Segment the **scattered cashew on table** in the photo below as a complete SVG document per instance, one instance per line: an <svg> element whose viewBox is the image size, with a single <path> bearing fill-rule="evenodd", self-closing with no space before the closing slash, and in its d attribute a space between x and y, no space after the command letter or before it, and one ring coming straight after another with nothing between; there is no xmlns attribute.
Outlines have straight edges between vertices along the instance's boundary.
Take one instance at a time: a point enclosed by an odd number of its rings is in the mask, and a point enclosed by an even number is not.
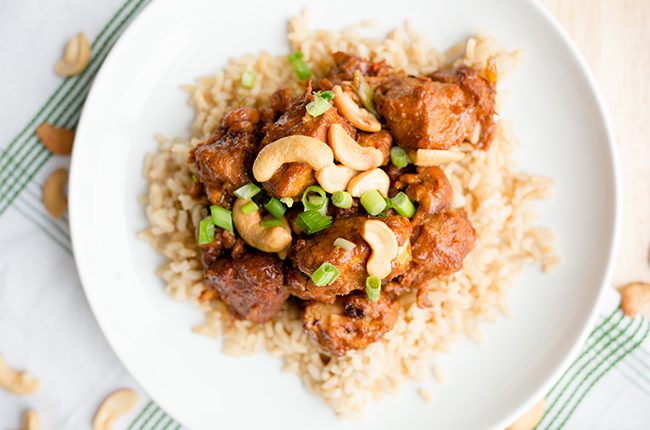
<svg viewBox="0 0 650 430"><path fill-rule="evenodd" d="M92 425L93 430L111 430L115 422L121 417L133 409L137 405L139 398L138 394L133 389L119 389L110 394L102 403L99 407L94 417Z"/></svg>
<svg viewBox="0 0 650 430"><path fill-rule="evenodd" d="M26 371L17 370L9 366L4 358L0 355L0 387L14 394L21 395L31 395L38 391L41 385L40 381L30 373Z"/></svg>

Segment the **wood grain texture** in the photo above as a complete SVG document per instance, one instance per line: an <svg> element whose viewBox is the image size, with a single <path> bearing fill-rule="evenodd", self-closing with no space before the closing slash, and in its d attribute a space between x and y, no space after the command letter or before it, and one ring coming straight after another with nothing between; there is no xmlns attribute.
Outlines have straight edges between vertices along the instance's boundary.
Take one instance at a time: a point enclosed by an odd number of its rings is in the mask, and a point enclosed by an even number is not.
<svg viewBox="0 0 650 430"><path fill-rule="evenodd" d="M650 281L650 0L543 0L542 2L558 19L568 31L590 65L606 101L608 109L614 124L619 149L622 185L622 209L620 245L614 277L615 286L637 280Z"/></svg>

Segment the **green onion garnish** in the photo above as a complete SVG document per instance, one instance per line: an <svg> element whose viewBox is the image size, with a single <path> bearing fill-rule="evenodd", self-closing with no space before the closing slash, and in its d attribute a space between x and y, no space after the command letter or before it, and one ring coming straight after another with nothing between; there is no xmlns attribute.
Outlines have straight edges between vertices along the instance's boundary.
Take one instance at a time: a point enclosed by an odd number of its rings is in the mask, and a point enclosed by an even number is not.
<svg viewBox="0 0 650 430"><path fill-rule="evenodd" d="M272 197L268 202L263 205L271 215L276 218L280 218L284 215L286 211L286 207L282 204L280 200L274 197Z"/></svg>
<svg viewBox="0 0 650 430"><path fill-rule="evenodd" d="M323 114L333 106L331 102L334 98L334 93L331 91L323 91L314 93L314 100L306 105L306 109L307 113L313 117L317 117Z"/></svg>
<svg viewBox="0 0 650 430"><path fill-rule="evenodd" d="M294 202L292 198L290 197L283 197L279 199L280 201L281 202L289 208L291 208L292 207Z"/></svg>
<svg viewBox="0 0 650 430"><path fill-rule="evenodd" d="M306 211L307 210L311 210L320 211L326 206L327 202L327 196L325 191L319 186L312 185L308 187L303 193L301 200Z"/></svg>
<svg viewBox="0 0 650 430"><path fill-rule="evenodd" d="M386 203L382 195L376 190L367 190L361 195L360 200L361 205L363 206L370 215L375 216L381 213L386 207Z"/></svg>
<svg viewBox="0 0 650 430"><path fill-rule="evenodd" d="M400 191L391 199L393 208L399 215L404 216L408 218L412 218L415 213L415 209L414 205L409 198L405 193Z"/></svg>
<svg viewBox="0 0 650 430"><path fill-rule="evenodd" d="M335 266L328 262L324 262L311 275L311 279L316 286L324 286L332 284L340 275L340 271Z"/></svg>
<svg viewBox="0 0 650 430"><path fill-rule="evenodd" d="M246 215L248 215L255 211L259 209L258 205L255 202L251 201L241 206L241 211Z"/></svg>
<svg viewBox="0 0 650 430"><path fill-rule="evenodd" d="M378 277L373 275L374 276L369 276L366 280L366 291L368 299L372 302L376 302L379 299L381 290L381 281Z"/></svg>
<svg viewBox="0 0 650 430"><path fill-rule="evenodd" d="M313 234L317 232L325 229L331 227L332 223L332 217L324 215L316 210L307 210L299 215L296 220L297 226L304 232L308 234Z"/></svg>
<svg viewBox="0 0 650 430"><path fill-rule="evenodd" d="M199 242L198 240L199 245L209 244L209 243L213 242L215 236L214 225L212 221L211 217L206 217L200 221L199 230Z"/></svg>
<svg viewBox="0 0 650 430"><path fill-rule="evenodd" d="M210 206L211 217L212 223L216 226L234 233L232 214L231 211L222 207L215 205Z"/></svg>
<svg viewBox="0 0 650 430"><path fill-rule="evenodd" d="M198 178L194 175L193 174L191 178L193 183L197 183L198 182Z"/></svg>
<svg viewBox="0 0 650 430"><path fill-rule="evenodd" d="M260 225L263 227L268 228L277 227L282 225L282 221L281 219L273 218L267 218L269 219L264 219L260 221Z"/></svg>
<svg viewBox="0 0 650 430"><path fill-rule="evenodd" d="M341 248L345 250L345 251L349 251L355 248L356 244L348 240L339 237L334 241L333 246Z"/></svg>
<svg viewBox="0 0 650 430"><path fill-rule="evenodd" d="M379 117L374 105L374 91L369 85L364 78L362 74L359 70L355 70L353 78L353 85L364 107L376 117Z"/></svg>
<svg viewBox="0 0 650 430"><path fill-rule="evenodd" d="M256 74L255 72L250 65L246 67L246 69L242 72L241 76L240 81L241 86L248 89L252 89L254 86L256 78Z"/></svg>
<svg viewBox="0 0 650 430"><path fill-rule="evenodd" d="M398 146L391 147L390 154L391 162L395 167L400 168L406 167L410 162L408 155L404 149Z"/></svg>
<svg viewBox="0 0 650 430"><path fill-rule="evenodd" d="M351 207L353 202L352 197L347 191L336 191L332 196L332 203L337 207L346 209Z"/></svg>
<svg viewBox="0 0 650 430"><path fill-rule="evenodd" d="M312 76L312 72L307 64L303 61L304 55L301 51L296 51L288 55L288 59L294 72L300 81L304 81L308 80Z"/></svg>
<svg viewBox="0 0 650 430"><path fill-rule="evenodd" d="M235 196L242 199L250 199L261 191L260 187L250 182L240 187L234 191Z"/></svg>

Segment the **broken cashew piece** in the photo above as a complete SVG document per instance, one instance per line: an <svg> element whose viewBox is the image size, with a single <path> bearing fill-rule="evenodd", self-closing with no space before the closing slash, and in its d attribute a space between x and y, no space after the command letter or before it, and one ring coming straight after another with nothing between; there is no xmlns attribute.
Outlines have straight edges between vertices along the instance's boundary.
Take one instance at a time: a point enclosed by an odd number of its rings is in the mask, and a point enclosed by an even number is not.
<svg viewBox="0 0 650 430"><path fill-rule="evenodd" d="M281 217L282 225L268 228L264 227L260 224L261 218L259 211L254 211L249 214L244 214L240 208L250 201L249 199L237 199L233 208L233 221L238 233L248 245L265 252L282 252L290 246L292 240L292 236L289 224L285 217Z"/></svg>
<svg viewBox="0 0 650 430"><path fill-rule="evenodd" d="M41 426L40 425L40 417L36 411L32 410L27 410L23 416L23 421L22 430L40 430Z"/></svg>
<svg viewBox="0 0 650 430"><path fill-rule="evenodd" d="M394 233L384 222L377 220L366 220L361 230L361 234L372 250L371 255L367 262L366 269L369 275L384 279L391 273L391 262L397 256L398 250L398 244L397 239Z"/></svg>
<svg viewBox="0 0 650 430"><path fill-rule="evenodd" d="M315 177L321 187L328 193L334 193L338 191L344 191L352 178L357 175L357 171L343 165L332 164L315 172Z"/></svg>
<svg viewBox="0 0 650 430"><path fill-rule="evenodd" d="M351 195L353 197L360 197L365 191L373 189L378 191L383 197L387 197L390 185L390 179L386 173L381 168L376 168L359 174L355 176L349 181L347 190Z"/></svg>
<svg viewBox="0 0 650 430"><path fill-rule="evenodd" d="M379 166L383 163L384 157L382 152L376 148L362 146L349 135L341 125L337 124L333 124L328 131L329 144L332 149L335 158L344 165L352 169L360 171L365 171Z"/></svg>
<svg viewBox="0 0 650 430"><path fill-rule="evenodd" d="M63 128L59 128L47 123L42 123L36 130L36 134L46 148L55 155L71 155L75 134L73 130Z"/></svg>
<svg viewBox="0 0 650 430"><path fill-rule="evenodd" d="M448 150L419 149L417 150L408 152L409 157L414 165L423 167L428 166L435 166L446 163L459 161L465 157L464 153L456 151Z"/></svg>
<svg viewBox="0 0 650 430"><path fill-rule="evenodd" d="M43 187L43 203L49 214L56 219L61 218L67 210L68 202L65 192L65 188L68 180L68 170L61 168L55 171L47 178Z"/></svg>
<svg viewBox="0 0 650 430"><path fill-rule="evenodd" d="M253 164L253 174L256 180L260 182L267 182L281 166L286 163L299 162L308 164L315 170L319 170L324 168L333 163L334 157L331 148L324 142L318 139L311 137L299 135L292 135L275 141L262 148Z"/></svg>
<svg viewBox="0 0 650 430"><path fill-rule="evenodd" d="M99 407L92 422L93 430L111 430L115 421L135 407L139 399L139 397L137 393L131 389L120 389L110 394L102 403Z"/></svg>
<svg viewBox="0 0 650 430"><path fill-rule="evenodd" d="M84 32L81 32L68 41L65 50L63 58L55 65L55 72L59 75L65 77L73 76L79 74L84 71L90 62L91 54L91 46Z"/></svg>
<svg viewBox="0 0 650 430"><path fill-rule="evenodd" d="M40 387L40 381L28 372L26 371L19 371L9 367L4 358L0 355L0 387L14 394L21 395L29 395L35 393Z"/></svg>
<svg viewBox="0 0 650 430"><path fill-rule="evenodd" d="M335 96L334 103L338 111L354 126L358 129L369 132L377 132L381 130L381 124L374 115L364 108L360 107L352 98L348 93L344 92L338 84L332 88Z"/></svg>
<svg viewBox="0 0 650 430"><path fill-rule="evenodd" d="M507 430L531 430L535 428L539 423L543 417L545 408L545 399L542 399L537 403L529 410L506 429Z"/></svg>
<svg viewBox="0 0 650 430"><path fill-rule="evenodd" d="M635 282L626 285L620 289L621 299L621 308L624 314L633 318L640 312L645 305L650 303L650 284L641 282Z"/></svg>

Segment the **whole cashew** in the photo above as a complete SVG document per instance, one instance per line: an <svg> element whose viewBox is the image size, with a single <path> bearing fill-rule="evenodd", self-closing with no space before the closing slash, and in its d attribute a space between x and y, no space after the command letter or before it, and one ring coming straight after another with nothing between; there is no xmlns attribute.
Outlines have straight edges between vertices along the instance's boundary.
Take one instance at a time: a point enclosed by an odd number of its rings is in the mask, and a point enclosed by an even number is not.
<svg viewBox="0 0 650 430"><path fill-rule="evenodd" d="M86 68L89 63L91 56L91 45L83 32L78 34L69 40L66 46L63 58L55 65L55 71L59 76L67 77L79 74Z"/></svg>
<svg viewBox="0 0 650 430"><path fill-rule="evenodd" d="M365 147L356 142L345 130L340 124L333 124L329 129L328 135L329 139L329 144L333 151L335 158L344 165L354 170L365 171L380 166L383 162L384 157L382 152L378 149L373 147Z"/></svg>
<svg viewBox="0 0 650 430"><path fill-rule="evenodd" d="M386 278L391 272L391 262L397 256L398 250L398 244L397 239L393 231L384 222L377 220L366 220L362 228L361 234L372 250L371 255L367 262L366 269L369 275L376 276L381 279Z"/></svg>
<svg viewBox="0 0 650 430"><path fill-rule="evenodd" d="M631 317L635 317L644 306L650 302L650 284L639 282L635 282L626 285L620 289L621 299L621 308L624 314Z"/></svg>
<svg viewBox="0 0 650 430"><path fill-rule="evenodd" d="M354 197L360 197L365 191L373 189L377 190L382 196L387 197L390 185L390 179L386 173L381 168L376 168L359 174L353 177L349 182L347 191Z"/></svg>
<svg viewBox="0 0 650 430"><path fill-rule="evenodd" d="M367 110L359 106L348 93L344 92L338 84L332 88L335 96L334 101L336 107L341 114L357 128L364 131L373 132L377 132L381 130L381 124L374 115Z"/></svg>
<svg viewBox="0 0 650 430"><path fill-rule="evenodd" d="M266 228L260 224L261 219L259 211L254 211L247 215L242 212L241 208L251 200L246 199L237 199L233 208L233 221L238 233L248 245L265 252L281 252L290 246L292 239L290 227L288 222L285 217L281 218L282 224L281 226Z"/></svg>
<svg viewBox="0 0 650 430"><path fill-rule="evenodd" d="M23 417L23 421L22 430L40 430L40 416L35 410L29 410L24 413Z"/></svg>
<svg viewBox="0 0 650 430"><path fill-rule="evenodd" d="M20 395L29 395L35 393L40 387L40 381L28 372L26 371L19 371L9 367L4 358L0 355L0 387L12 393Z"/></svg>
<svg viewBox="0 0 650 430"><path fill-rule="evenodd" d="M36 130L36 134L46 148L55 155L71 155L75 134L73 130L56 127L47 123L42 123Z"/></svg>
<svg viewBox="0 0 650 430"><path fill-rule="evenodd" d="M65 194L65 189L68 179L68 170L61 168L53 172L46 180L43 187L43 195L42 197L44 206L52 217L57 219L62 217L66 211L68 206L67 198Z"/></svg>
<svg viewBox="0 0 650 430"><path fill-rule="evenodd" d="M537 403L529 410L506 429L507 430L531 430L535 428L539 423L543 417L545 408L545 399L542 399Z"/></svg>
<svg viewBox="0 0 650 430"><path fill-rule="evenodd" d="M334 159L332 151L326 143L318 139L312 137L297 135L285 137L266 145L259 153L253 164L253 174L256 180L260 182L268 181L279 168L285 163L300 162L308 164L315 170L319 170L333 163Z"/></svg>
<svg viewBox="0 0 650 430"><path fill-rule="evenodd" d="M332 164L315 172L315 177L319 184L326 192L331 193L345 190L351 178L357 175L357 171L343 165Z"/></svg>
<svg viewBox="0 0 650 430"><path fill-rule="evenodd" d="M464 153L456 151L448 150L419 149L417 150L408 152L409 157L415 166L435 166L446 163L459 161L465 157Z"/></svg>
<svg viewBox="0 0 650 430"><path fill-rule="evenodd" d="M139 397L137 393L130 389L120 389L110 394L102 403L98 409L93 420L93 430L111 430L115 421L135 407L138 401Z"/></svg>

